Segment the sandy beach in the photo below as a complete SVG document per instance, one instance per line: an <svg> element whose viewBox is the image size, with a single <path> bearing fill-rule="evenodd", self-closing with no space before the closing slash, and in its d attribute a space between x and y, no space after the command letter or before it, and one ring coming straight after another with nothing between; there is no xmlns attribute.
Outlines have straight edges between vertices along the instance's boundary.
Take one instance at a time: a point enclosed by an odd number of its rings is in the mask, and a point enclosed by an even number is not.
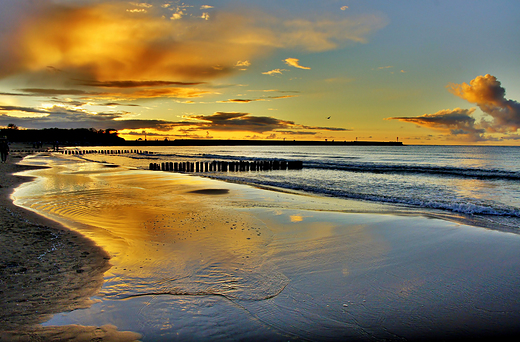
<svg viewBox="0 0 520 342"><path fill-rule="evenodd" d="M100 327L71 326L65 327L42 327L38 324L50 319L54 314L90 306L92 302L91 297L98 292L102 285L104 272L110 268L109 255L91 241L80 234L64 227L56 222L14 205L10 197L13 190L22 183L31 179L12 174L37 167L16 164L28 153L14 153L10 155L7 163L0 164L0 219L1 223L0 236L0 341L65 340L89 341L96 337L105 340L132 341L139 337L135 334L118 332L115 327L108 325ZM11 149L17 149L15 144Z"/></svg>
<svg viewBox="0 0 520 342"><path fill-rule="evenodd" d="M192 341L236 340L387 341L443 341L470 338L474 340L509 340L520 332L520 236L461 224L388 206L279 192L185 175L134 169L122 166L88 162L77 158L48 155L34 158L26 162L51 168L29 170L23 174L38 177L38 182L27 183L15 192L15 202L31 210L27 211L12 205L7 196L21 178L2 176L2 213L11 223L1 230L3 248L14 252L2 254L2 261L3 311L12 313L1 317L11 332L2 332L1 339L28 340L35 334L56 339L56 330L63 336L87 340L104 335L105 340ZM56 246L55 235L61 240L59 251L45 263L37 258ZM30 167L2 164L6 174ZM16 233L30 235L24 238L6 235Z"/></svg>

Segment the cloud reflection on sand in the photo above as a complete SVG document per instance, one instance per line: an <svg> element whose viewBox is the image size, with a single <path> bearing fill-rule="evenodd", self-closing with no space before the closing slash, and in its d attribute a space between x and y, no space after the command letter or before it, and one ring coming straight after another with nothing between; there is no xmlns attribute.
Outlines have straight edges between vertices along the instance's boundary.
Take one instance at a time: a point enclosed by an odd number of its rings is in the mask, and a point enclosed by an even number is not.
<svg viewBox="0 0 520 342"><path fill-rule="evenodd" d="M18 203L68 224L96 241L111 255L113 267L106 274L106 281L101 294L108 298L124 298L152 293L179 294L216 294L231 298L258 300L273 296L282 290L288 280L263 258L272 234L265 224L244 212L229 209L221 210L215 205L213 191L200 187L199 182L189 177L171 174L159 174L146 171L131 171L114 168L107 169L96 163L78 163L34 172L44 177L35 188L28 187L17 193ZM229 189L217 189L217 193L228 193Z"/></svg>

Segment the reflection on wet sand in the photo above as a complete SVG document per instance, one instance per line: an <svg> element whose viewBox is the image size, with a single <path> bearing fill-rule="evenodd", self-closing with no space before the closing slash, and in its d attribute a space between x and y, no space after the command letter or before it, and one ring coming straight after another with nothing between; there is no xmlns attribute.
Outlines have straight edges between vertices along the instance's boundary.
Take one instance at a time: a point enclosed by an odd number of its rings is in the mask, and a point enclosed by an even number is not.
<svg viewBox="0 0 520 342"><path fill-rule="evenodd" d="M216 294L231 298L258 300L270 297L280 292L287 282L286 278L272 267L264 256L272 234L265 224L247 213L231 209L221 210L215 202L212 195L226 193L229 189L214 189L200 188L200 182L185 176L113 169L104 169L99 165L88 163L77 168L60 167L34 172L43 178L37 189L21 189L17 194L17 202L72 226L93 239L111 255L113 266L107 273L102 295L108 298L125 298L138 295L163 293L168 294Z"/></svg>
<svg viewBox="0 0 520 342"><path fill-rule="evenodd" d="M99 327L91 326L72 325L62 326L35 326L19 331L0 332L0 340L5 341L63 341L86 342L96 341L113 342L132 342L140 340L141 335L130 331L118 331L117 327L111 324L107 324Z"/></svg>
<svg viewBox="0 0 520 342"><path fill-rule="evenodd" d="M94 340L128 342L138 340L142 336L136 333L120 331L115 327L105 325L98 327L80 325L45 327L36 325L50 319L59 312L74 310L90 307L94 302L91 297L97 294L102 287L104 272L110 268L108 255L84 236L64 228L49 220L13 205L8 196L14 188L27 179L10 174L35 168L25 165L6 163L1 166L0 198L0 341L51 341L61 340L89 341Z"/></svg>

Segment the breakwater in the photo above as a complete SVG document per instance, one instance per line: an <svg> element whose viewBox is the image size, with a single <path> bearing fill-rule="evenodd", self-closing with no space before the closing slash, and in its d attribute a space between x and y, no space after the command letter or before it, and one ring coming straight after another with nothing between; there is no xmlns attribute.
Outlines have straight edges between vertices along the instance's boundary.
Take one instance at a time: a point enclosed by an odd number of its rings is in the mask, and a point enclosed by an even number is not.
<svg viewBox="0 0 520 342"><path fill-rule="evenodd" d="M116 150L112 149L108 150L77 150L67 149L69 150L65 150L59 151L63 154L72 155L81 155L97 153L100 154L127 154L131 153L140 154L153 154L153 152L137 150Z"/></svg>
<svg viewBox="0 0 520 342"><path fill-rule="evenodd" d="M271 160L233 161L222 161L214 160L212 161L198 161L149 163L149 170L177 172L197 173L208 172L235 172L258 171L285 170L299 170L303 168L303 161ZM121 150L117 149L103 150L74 150L70 149L61 151L62 154L72 155L103 154L109 155L136 154L153 155L154 153L149 151L135 150Z"/></svg>
<svg viewBox="0 0 520 342"><path fill-rule="evenodd" d="M303 161L268 160L256 160L252 161L214 161L192 162L174 162L152 163L149 164L149 170L180 172L190 172L194 173L205 172L236 172L259 171L284 170L299 170L303 168Z"/></svg>

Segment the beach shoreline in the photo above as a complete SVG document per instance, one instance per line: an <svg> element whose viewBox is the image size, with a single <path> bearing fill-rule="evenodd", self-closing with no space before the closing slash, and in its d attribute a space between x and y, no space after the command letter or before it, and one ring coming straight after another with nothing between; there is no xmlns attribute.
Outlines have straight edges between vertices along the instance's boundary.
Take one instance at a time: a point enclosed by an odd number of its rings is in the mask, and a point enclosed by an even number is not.
<svg viewBox="0 0 520 342"><path fill-rule="evenodd" d="M41 168L18 163L29 153L15 153L10 154L7 163L0 164L0 221L2 222L0 232L0 287L0 340L68 339L74 336L78 340L100 337L107 341L120 333L113 326L93 327L74 326L64 327L43 327L39 325L58 313L89 307L93 302L90 298L99 291L103 283L103 274L110 268L109 255L92 241L52 220L15 205L11 198L11 193L19 186L32 178L14 175L19 172ZM129 333L125 341L135 340L137 336L133 333Z"/></svg>

